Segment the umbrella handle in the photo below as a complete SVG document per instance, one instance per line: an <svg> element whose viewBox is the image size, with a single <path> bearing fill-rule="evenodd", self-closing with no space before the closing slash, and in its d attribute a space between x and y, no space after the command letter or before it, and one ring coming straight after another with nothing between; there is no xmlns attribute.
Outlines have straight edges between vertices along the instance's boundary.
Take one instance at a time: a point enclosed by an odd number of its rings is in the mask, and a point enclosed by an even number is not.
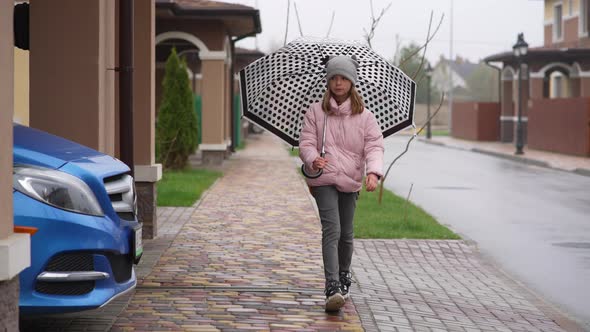
<svg viewBox="0 0 590 332"><path fill-rule="evenodd" d="M304 176L308 178L313 179L317 178L322 175L323 171L323 169L321 169L315 174L308 174L305 170L305 164L301 165L301 171ZM320 156L323 158L325 156L325 152L321 151ZM322 149L323 151L323 148Z"/></svg>
<svg viewBox="0 0 590 332"><path fill-rule="evenodd" d="M323 169L321 169L315 174L311 174L306 173L305 169L305 165L301 165L301 171L304 176L308 178L313 179L317 178L322 175L323 171Z"/></svg>
<svg viewBox="0 0 590 332"><path fill-rule="evenodd" d="M324 124L322 138L322 146L320 154L320 157L324 158L326 153L325 152L325 145L326 135L327 121L328 117L327 113L324 113ZM320 169L316 174L309 175L311 174L306 173L305 169L305 165L301 165L301 170L303 175L308 178L313 179L317 178L322 175L324 169Z"/></svg>

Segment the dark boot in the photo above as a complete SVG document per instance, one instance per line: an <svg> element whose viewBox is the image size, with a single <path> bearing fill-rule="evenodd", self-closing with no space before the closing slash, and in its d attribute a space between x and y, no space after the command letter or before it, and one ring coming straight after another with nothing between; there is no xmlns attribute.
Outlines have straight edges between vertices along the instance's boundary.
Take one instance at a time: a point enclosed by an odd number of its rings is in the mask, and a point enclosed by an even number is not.
<svg viewBox="0 0 590 332"><path fill-rule="evenodd" d="M337 311L345 304L345 300L341 292L341 285L339 281L335 280L330 280L326 282L325 295L326 295L325 306L325 311L330 312Z"/></svg>
<svg viewBox="0 0 590 332"><path fill-rule="evenodd" d="M342 296L346 299L348 299L350 293L350 288L352 281L352 276L350 272L348 271L341 271L339 275L339 279L341 286L341 292Z"/></svg>

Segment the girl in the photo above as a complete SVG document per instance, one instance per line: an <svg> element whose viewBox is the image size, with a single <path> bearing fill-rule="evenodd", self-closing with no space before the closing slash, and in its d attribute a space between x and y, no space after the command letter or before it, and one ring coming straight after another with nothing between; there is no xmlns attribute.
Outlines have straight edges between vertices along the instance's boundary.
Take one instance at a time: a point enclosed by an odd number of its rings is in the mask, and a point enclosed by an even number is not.
<svg viewBox="0 0 590 332"><path fill-rule="evenodd" d="M323 169L323 174L316 179L306 179L318 206L322 227L322 248L325 278L326 311L337 311L342 307L349 295L349 288L352 283L350 270L353 248L353 218L359 193L362 188L363 172L367 174L365 184L367 191L374 191L382 174L383 162L383 136L373 113L365 109L362 99L356 89L358 63L355 58L344 56L337 56L330 59L326 64L328 87L321 103L312 104L306 113L300 137L300 157L308 174L313 174ZM320 156L324 125L327 120L325 139L325 157Z"/></svg>

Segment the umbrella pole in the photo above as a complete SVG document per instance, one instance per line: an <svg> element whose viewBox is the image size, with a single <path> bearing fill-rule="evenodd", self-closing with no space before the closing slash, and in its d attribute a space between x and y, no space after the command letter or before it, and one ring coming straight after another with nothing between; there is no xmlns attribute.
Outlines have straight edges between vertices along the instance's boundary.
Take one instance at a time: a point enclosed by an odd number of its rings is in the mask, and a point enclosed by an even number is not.
<svg viewBox="0 0 590 332"><path fill-rule="evenodd" d="M325 157L325 142L327 125L327 121L328 117L327 113L325 113L324 124L322 139L322 146L320 154L321 158ZM317 178L322 175L324 169L320 169L315 175L310 175L306 173L305 168L305 164L301 165L301 170L304 176L308 178L313 179Z"/></svg>

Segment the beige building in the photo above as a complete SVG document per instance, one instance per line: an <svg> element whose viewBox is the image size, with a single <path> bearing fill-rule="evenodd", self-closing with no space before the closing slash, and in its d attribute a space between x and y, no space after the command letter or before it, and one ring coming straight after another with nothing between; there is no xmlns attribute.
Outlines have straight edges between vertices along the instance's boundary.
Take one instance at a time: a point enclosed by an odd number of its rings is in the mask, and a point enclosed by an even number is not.
<svg viewBox="0 0 590 332"><path fill-rule="evenodd" d="M30 265L30 240L27 234L15 234L13 230L12 184L12 124L15 88L14 81L13 10L14 1L0 0L0 74L3 78L0 82L0 132L4 138L0 140L0 295L0 329L13 331L18 329L18 273Z"/></svg>
<svg viewBox="0 0 590 332"><path fill-rule="evenodd" d="M173 46L186 59L195 94L202 98L202 122L200 126L202 141L198 148L202 151L203 164L219 164L233 151L236 140L234 127L237 125L239 117L233 104L234 89L233 84L233 71L235 56L235 43L244 38L255 35L261 31L259 12L251 7L221 2L209 1L156 0L156 68L157 96L156 105L159 105L161 83L164 73L164 64Z"/></svg>
<svg viewBox="0 0 590 332"><path fill-rule="evenodd" d="M0 291L3 295L0 301L0 330L18 330L18 274L30 263L30 240L28 234L15 234L13 226L12 196L12 121L28 125L80 143L110 155L117 156L119 151L118 129L118 72L114 70L118 62L118 7L115 1L90 0L82 2L74 0L46 1L31 0L27 17L14 17L15 1L1 0L0 69L4 78L0 84L0 131L3 135L0 145L0 227ZM154 92L155 88L154 67L155 2L149 1L135 2L134 29L134 66L133 77L136 82L133 93L135 138L134 153L134 167L141 207L140 217L146 226L148 236L155 220L155 184L159 179L161 171L154 159ZM13 20L19 37L25 36L30 51L15 48ZM29 20L28 31L21 22Z"/></svg>
<svg viewBox="0 0 590 332"><path fill-rule="evenodd" d="M118 0L58 0L52 1L30 0L29 29L26 35L30 51L15 48L13 24L15 0L0 0L0 73L4 79L0 83L0 159L0 294L0 330L18 330L18 274L30 264L30 239L28 234L14 234L12 205L12 121L28 125L77 142L118 158L122 152L121 136L127 129L120 126L119 102L124 98L119 92L120 17ZM231 144L232 130L231 70L234 43L240 39L260 32L259 12L249 7L208 1L192 0L175 1L143 0L134 2L133 29L133 100L133 164L139 203L139 219L144 225L144 238L157 236L156 203L156 183L161 177L161 167L155 160L156 86L161 85L156 78L156 55L168 51L172 44L185 53L197 55L189 63L195 82L194 90L200 89L203 102L203 152L212 163L225 157Z"/></svg>

